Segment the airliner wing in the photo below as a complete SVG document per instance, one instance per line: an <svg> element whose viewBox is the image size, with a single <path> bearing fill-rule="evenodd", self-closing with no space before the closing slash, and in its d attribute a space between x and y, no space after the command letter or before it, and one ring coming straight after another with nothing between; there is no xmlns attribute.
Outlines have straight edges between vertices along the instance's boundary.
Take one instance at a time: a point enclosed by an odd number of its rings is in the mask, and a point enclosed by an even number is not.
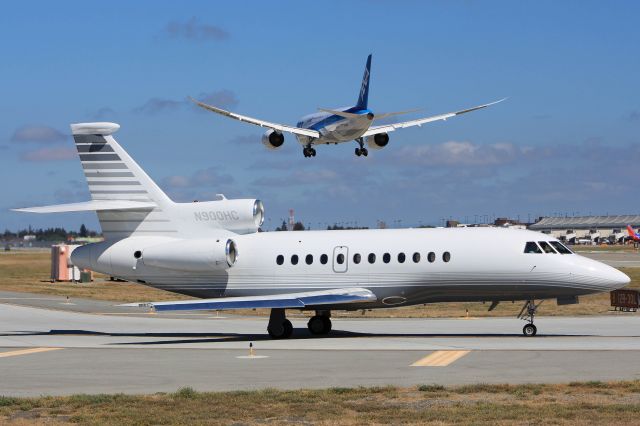
<svg viewBox="0 0 640 426"><path fill-rule="evenodd" d="M130 307L149 307L159 311L202 310L222 310L268 308L303 308L311 306L345 304L360 302L373 302L378 299L372 291L362 288L344 288L338 289L273 295L245 297L235 297L167 302L132 303L120 305Z"/></svg>
<svg viewBox="0 0 640 426"><path fill-rule="evenodd" d="M363 134L363 137L369 136L382 133L388 133L398 129L416 126L420 126L423 124L446 119L488 107L504 101L506 98L497 101L467 109L438 115L414 120L403 122L386 125L374 126L370 127L368 131Z"/></svg>
<svg viewBox="0 0 640 426"><path fill-rule="evenodd" d="M195 103L202 108L216 113L233 119L263 127L269 128L285 132L311 137L316 138L320 138L320 133L314 130L279 124L261 120L238 114L213 106L200 102L192 98L189 98Z"/></svg>

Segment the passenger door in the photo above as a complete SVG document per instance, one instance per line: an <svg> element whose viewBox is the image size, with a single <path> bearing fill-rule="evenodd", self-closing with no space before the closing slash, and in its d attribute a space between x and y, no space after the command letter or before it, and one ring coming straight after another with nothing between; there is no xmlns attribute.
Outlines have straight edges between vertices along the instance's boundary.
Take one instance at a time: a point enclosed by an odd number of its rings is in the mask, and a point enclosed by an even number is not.
<svg viewBox="0 0 640 426"><path fill-rule="evenodd" d="M344 246L338 246L334 248L333 257L333 268L334 272L338 273L342 273L347 272L348 266L348 247Z"/></svg>

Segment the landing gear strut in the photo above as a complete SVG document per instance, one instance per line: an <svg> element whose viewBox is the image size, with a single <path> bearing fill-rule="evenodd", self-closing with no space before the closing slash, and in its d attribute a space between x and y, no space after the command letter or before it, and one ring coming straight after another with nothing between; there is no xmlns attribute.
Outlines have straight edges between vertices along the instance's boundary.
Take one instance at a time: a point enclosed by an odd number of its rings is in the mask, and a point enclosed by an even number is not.
<svg viewBox="0 0 640 426"><path fill-rule="evenodd" d="M534 300L529 300L525 302L525 303L518 316L519 319L522 319L528 322L523 328L523 335L526 337L534 337L537 333L537 329L534 323L534 319L537 309L541 305L542 301L536 305Z"/></svg>
<svg viewBox="0 0 640 426"><path fill-rule="evenodd" d="M309 145L303 148L303 155L306 157L315 157L316 155L316 150L310 145Z"/></svg>
<svg viewBox="0 0 640 426"><path fill-rule="evenodd" d="M359 138L355 140L359 145L359 147L355 149L355 155L358 156L368 156L368 152L367 148L364 147L364 142L363 138Z"/></svg>
<svg viewBox="0 0 640 426"><path fill-rule="evenodd" d="M316 311L316 315L310 318L308 324L308 328L311 334L318 335L326 335L331 331L332 325L330 318L330 311Z"/></svg>
<svg viewBox="0 0 640 426"><path fill-rule="evenodd" d="M287 338L291 337L293 331L293 327L291 322L286 318L284 309L272 309L270 314L269 323L267 329L269 336L274 339L280 339Z"/></svg>

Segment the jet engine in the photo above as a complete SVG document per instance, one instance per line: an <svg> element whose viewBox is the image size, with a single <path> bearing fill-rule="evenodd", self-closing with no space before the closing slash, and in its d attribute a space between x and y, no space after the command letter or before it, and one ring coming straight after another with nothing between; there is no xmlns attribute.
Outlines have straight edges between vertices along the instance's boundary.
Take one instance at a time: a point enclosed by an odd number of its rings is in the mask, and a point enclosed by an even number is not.
<svg viewBox="0 0 640 426"><path fill-rule="evenodd" d="M377 150L384 148L388 144L389 140L389 135L386 133L380 133L375 135L367 136L365 139L366 144L372 149Z"/></svg>
<svg viewBox="0 0 640 426"><path fill-rule="evenodd" d="M139 256L144 265L165 269L185 271L203 272L228 269L234 265L238 258L238 249L234 240L227 238L214 239L178 240L148 247L143 249Z"/></svg>
<svg viewBox="0 0 640 426"><path fill-rule="evenodd" d="M189 215L193 215L193 219L196 223L212 227L224 229L240 234L244 234L257 232L259 228L264 222L264 208L263 204L260 200L252 199L228 199L224 198L220 200L187 204L185 208L188 208Z"/></svg>
<svg viewBox="0 0 640 426"><path fill-rule="evenodd" d="M273 129L269 129L262 137L262 142L268 149L273 150L280 148L284 142L284 135L280 132Z"/></svg>

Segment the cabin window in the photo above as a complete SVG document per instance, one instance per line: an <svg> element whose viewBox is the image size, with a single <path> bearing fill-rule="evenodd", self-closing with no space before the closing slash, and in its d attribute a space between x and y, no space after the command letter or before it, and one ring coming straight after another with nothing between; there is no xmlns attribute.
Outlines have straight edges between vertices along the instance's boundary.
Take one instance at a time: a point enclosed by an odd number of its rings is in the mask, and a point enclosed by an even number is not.
<svg viewBox="0 0 640 426"><path fill-rule="evenodd" d="M322 254L320 257L320 261L322 265L327 264L328 260L328 256L326 254Z"/></svg>
<svg viewBox="0 0 640 426"><path fill-rule="evenodd" d="M542 253L542 251L539 247L535 242L530 241L525 244L524 254L537 253Z"/></svg>
<svg viewBox="0 0 640 426"><path fill-rule="evenodd" d="M383 262L385 263L389 263L391 258L390 254L388 253L384 253L383 256Z"/></svg>
<svg viewBox="0 0 640 426"><path fill-rule="evenodd" d="M284 256L282 255L278 255L276 259L276 263L279 265L283 265L284 261Z"/></svg>
<svg viewBox="0 0 640 426"><path fill-rule="evenodd" d="M429 252L428 255L428 261L431 263L435 262L436 258L436 256L434 252Z"/></svg>
<svg viewBox="0 0 640 426"><path fill-rule="evenodd" d="M450 252L444 252L442 256L443 261L445 262L449 262L451 258L451 256Z"/></svg>
<svg viewBox="0 0 640 426"><path fill-rule="evenodd" d="M376 255L374 253L370 253L368 256L368 261L370 264L374 264L376 260Z"/></svg>
<svg viewBox="0 0 640 426"><path fill-rule="evenodd" d="M415 252L412 257L414 263L418 263L419 262L421 257L420 254L421 253Z"/></svg>
<svg viewBox="0 0 640 426"><path fill-rule="evenodd" d="M361 261L361 255L359 253L355 253L353 257L353 261L355 264L359 264Z"/></svg>
<svg viewBox="0 0 640 426"><path fill-rule="evenodd" d="M308 254L305 259L305 261L307 265L311 265L313 262L313 255L309 254Z"/></svg>
<svg viewBox="0 0 640 426"><path fill-rule="evenodd" d="M292 255L291 258L291 262L293 265L297 265L298 261L299 260L298 255Z"/></svg>
<svg viewBox="0 0 640 426"><path fill-rule="evenodd" d="M543 241L539 241L538 243L542 248L545 253L550 253L557 254L557 253L547 242Z"/></svg>
<svg viewBox="0 0 640 426"><path fill-rule="evenodd" d="M404 263L406 259L406 255L403 253L399 253L397 258L399 263Z"/></svg>
<svg viewBox="0 0 640 426"><path fill-rule="evenodd" d="M344 254L341 253L336 256L336 262L341 265L344 263L345 259L345 258Z"/></svg>
<svg viewBox="0 0 640 426"><path fill-rule="evenodd" d="M561 254L573 254L573 252L561 243L558 241L550 241L550 244Z"/></svg>

